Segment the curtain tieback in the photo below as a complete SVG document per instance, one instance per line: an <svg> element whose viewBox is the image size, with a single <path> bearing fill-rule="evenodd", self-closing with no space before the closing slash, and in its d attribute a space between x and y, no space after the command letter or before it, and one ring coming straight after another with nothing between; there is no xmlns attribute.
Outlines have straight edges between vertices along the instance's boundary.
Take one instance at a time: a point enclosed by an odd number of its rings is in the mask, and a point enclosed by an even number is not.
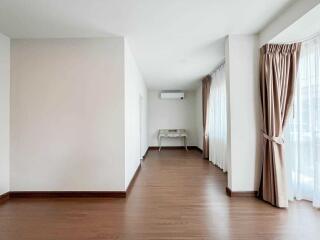
<svg viewBox="0 0 320 240"><path fill-rule="evenodd" d="M284 140L282 136L271 136L267 135L264 131L262 131L263 137L267 139L268 140L281 145L284 144Z"/></svg>

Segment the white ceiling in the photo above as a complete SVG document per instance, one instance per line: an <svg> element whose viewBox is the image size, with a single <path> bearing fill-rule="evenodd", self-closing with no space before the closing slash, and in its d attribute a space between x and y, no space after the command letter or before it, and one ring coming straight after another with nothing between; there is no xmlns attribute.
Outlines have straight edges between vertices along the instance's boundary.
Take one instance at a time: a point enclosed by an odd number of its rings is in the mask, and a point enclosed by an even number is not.
<svg viewBox="0 0 320 240"><path fill-rule="evenodd" d="M0 0L0 31L12 38L47 38L82 37L125 36L128 40L139 67L147 83L149 89L191 89L195 87L200 78L207 74L219 63L224 59L224 37L229 34L244 34L257 33L274 17L285 7L295 0Z"/></svg>

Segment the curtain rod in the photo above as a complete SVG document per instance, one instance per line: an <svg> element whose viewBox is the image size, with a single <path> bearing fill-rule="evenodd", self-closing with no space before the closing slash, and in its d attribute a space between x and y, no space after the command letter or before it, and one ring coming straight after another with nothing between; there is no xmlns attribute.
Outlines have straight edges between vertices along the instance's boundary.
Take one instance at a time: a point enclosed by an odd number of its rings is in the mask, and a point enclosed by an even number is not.
<svg viewBox="0 0 320 240"><path fill-rule="evenodd" d="M313 40L319 37L320 37L320 32L315 32L317 33L312 34L309 36L305 38L298 40L294 40L286 42L280 42L270 43L273 44L291 44L301 42L301 43L304 42Z"/></svg>
<svg viewBox="0 0 320 240"><path fill-rule="evenodd" d="M299 41L300 42L304 42L313 40L319 37L320 37L320 32L316 32L318 33L313 34L306 38Z"/></svg>
<svg viewBox="0 0 320 240"><path fill-rule="evenodd" d="M208 75L212 76L210 75L212 75L220 68L225 64L225 59L224 59L218 64L219 65L215 67Z"/></svg>

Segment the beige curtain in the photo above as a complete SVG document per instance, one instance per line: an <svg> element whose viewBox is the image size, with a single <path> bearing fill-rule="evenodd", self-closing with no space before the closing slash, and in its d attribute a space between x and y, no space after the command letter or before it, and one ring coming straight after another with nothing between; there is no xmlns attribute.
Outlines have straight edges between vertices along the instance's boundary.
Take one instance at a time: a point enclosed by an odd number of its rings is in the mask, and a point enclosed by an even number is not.
<svg viewBox="0 0 320 240"><path fill-rule="evenodd" d="M292 106L297 71L301 46L300 42L293 44L269 44L262 47L260 53L260 89L262 109L263 125L262 133L263 141L262 173L259 194L261 198L275 206L283 208L288 206L286 171L284 156L284 141L282 137L285 124Z"/></svg>
<svg viewBox="0 0 320 240"><path fill-rule="evenodd" d="M209 146L208 127L208 122L207 120L208 116L207 112L208 112L209 99L211 82L211 77L212 76L208 75L202 79L202 99L203 119L203 156L204 158L208 158L209 156Z"/></svg>

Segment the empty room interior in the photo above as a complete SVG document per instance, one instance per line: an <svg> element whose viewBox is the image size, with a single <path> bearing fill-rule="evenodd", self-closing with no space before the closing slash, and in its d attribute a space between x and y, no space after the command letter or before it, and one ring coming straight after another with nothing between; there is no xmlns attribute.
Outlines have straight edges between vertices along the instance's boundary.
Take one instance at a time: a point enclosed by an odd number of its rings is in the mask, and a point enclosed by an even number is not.
<svg viewBox="0 0 320 240"><path fill-rule="evenodd" d="M104 0L0 0L0 240L51 240L113 239L126 240L257 239L271 240L320 239L320 0Z"/></svg>

